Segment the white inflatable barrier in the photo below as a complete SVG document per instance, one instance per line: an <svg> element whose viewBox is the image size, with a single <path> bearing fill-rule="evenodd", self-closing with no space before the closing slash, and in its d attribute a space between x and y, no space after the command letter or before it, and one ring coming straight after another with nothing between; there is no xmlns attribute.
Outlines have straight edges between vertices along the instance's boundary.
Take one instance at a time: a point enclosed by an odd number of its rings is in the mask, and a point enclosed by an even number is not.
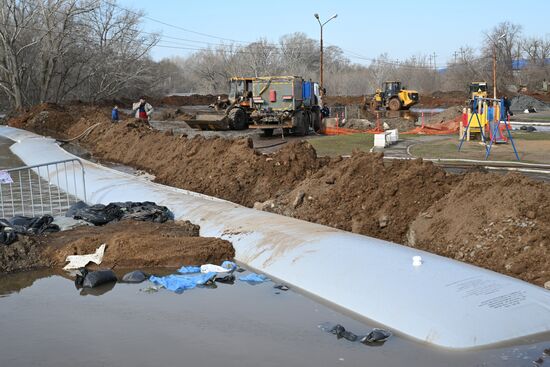
<svg viewBox="0 0 550 367"><path fill-rule="evenodd" d="M154 201L171 209L177 219L186 219L201 226L201 235L225 238L234 244L237 260L361 316L372 320L392 330L434 345L457 349L478 347L550 331L550 292L519 280L463 263L403 246L291 218L254 210L225 201L194 193L157 184L85 161L88 202L105 204L114 201ZM7 127L0 127L0 134L15 141L11 150L29 165L70 158L74 157L63 150L51 139L43 138L31 133Z"/></svg>

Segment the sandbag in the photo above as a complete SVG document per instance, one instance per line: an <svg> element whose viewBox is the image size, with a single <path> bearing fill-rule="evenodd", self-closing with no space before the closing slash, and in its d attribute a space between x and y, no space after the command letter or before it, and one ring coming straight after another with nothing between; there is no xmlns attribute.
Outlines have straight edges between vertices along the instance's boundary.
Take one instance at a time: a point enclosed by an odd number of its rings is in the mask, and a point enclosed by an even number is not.
<svg viewBox="0 0 550 367"><path fill-rule="evenodd" d="M50 232L56 232L60 230L58 226L52 223L54 218L50 215L46 215L38 217L34 217L16 216L9 219L0 219L0 244L9 245L18 240L18 234L29 235L35 235Z"/></svg>
<svg viewBox="0 0 550 367"><path fill-rule="evenodd" d="M7 245L9 245L18 240L17 234L9 222L5 219L0 219L0 244Z"/></svg>
<svg viewBox="0 0 550 367"><path fill-rule="evenodd" d="M50 215L45 215L38 217L33 217L17 216L10 218L10 222L14 228L16 232L23 234L39 234L52 232L56 232L60 230L56 224L52 224L54 218Z"/></svg>
<svg viewBox="0 0 550 367"><path fill-rule="evenodd" d="M122 282L131 283L140 283L148 279L149 275L140 270L136 270L128 273L123 276L122 281Z"/></svg>
<svg viewBox="0 0 550 367"><path fill-rule="evenodd" d="M81 274L76 276L75 283L76 287L92 288L108 283L117 281L117 278L115 274L111 269L94 271L89 271L85 269L81 269L80 272Z"/></svg>
<svg viewBox="0 0 550 367"><path fill-rule="evenodd" d="M162 223L167 221L173 219L173 214L164 206L159 206L152 202L117 202L106 205L98 204L90 206L82 202L78 202L69 208L66 215L71 216L75 219L81 219L86 221L95 225L103 225L113 221L125 219L129 219Z"/></svg>

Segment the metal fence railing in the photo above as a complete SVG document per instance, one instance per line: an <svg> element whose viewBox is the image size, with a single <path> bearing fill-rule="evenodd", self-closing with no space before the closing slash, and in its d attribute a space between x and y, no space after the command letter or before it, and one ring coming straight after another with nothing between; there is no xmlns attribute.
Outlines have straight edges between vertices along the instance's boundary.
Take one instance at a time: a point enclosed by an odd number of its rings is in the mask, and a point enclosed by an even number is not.
<svg viewBox="0 0 550 367"><path fill-rule="evenodd" d="M65 160L30 166L21 167L0 171L0 213L2 217L19 215L32 216L48 214L53 215L63 215L70 206L78 201L80 196L86 201L85 171L82 162L78 159Z"/></svg>

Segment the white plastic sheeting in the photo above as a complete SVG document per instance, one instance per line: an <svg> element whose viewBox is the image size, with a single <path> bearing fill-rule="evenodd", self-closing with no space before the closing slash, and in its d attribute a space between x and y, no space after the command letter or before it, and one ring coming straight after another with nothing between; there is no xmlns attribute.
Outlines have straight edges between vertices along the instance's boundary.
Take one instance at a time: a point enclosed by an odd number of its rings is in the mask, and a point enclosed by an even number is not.
<svg viewBox="0 0 550 367"><path fill-rule="evenodd" d="M237 260L332 303L408 336L439 346L459 349L483 346L550 331L550 293L542 288L496 273L411 248L286 217L250 209L225 201L194 193L161 185L85 161L88 202L106 204L113 201L154 201L171 209L177 219L186 219L201 226L201 235L225 238L234 244ZM8 127L0 127L0 134L18 142L10 148L28 165L74 157L56 145L53 140ZM421 256L420 266L413 264L413 256Z"/></svg>

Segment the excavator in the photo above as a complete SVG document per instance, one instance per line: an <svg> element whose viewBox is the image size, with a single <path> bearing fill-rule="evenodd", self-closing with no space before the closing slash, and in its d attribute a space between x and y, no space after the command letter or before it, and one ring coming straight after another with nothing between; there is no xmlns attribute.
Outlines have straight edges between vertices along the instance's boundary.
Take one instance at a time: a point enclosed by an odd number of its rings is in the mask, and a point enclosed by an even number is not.
<svg viewBox="0 0 550 367"><path fill-rule="evenodd" d="M382 84L382 89L377 89L376 92L370 101L370 107L372 111L375 111L384 108L388 109L392 111L406 110L419 102L419 93L415 90L409 90L402 88L400 81L387 81Z"/></svg>

